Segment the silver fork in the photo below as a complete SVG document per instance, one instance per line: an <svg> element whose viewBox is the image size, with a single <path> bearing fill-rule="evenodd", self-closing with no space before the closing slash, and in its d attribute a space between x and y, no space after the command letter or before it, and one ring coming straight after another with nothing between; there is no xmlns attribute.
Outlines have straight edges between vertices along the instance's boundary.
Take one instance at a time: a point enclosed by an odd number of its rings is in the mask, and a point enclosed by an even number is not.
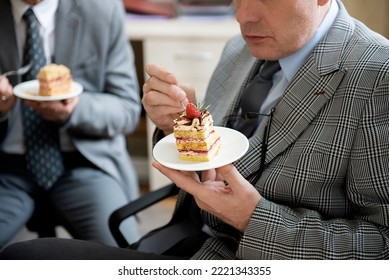
<svg viewBox="0 0 389 280"><path fill-rule="evenodd" d="M184 111L186 110L186 106L182 103L184 102L179 102L181 105Z"/></svg>
<svg viewBox="0 0 389 280"><path fill-rule="evenodd" d="M26 73L30 70L31 66L31 64L26 64L28 65L23 66L20 68L16 70L5 72L7 73L0 74L0 75L5 76L18 75L22 75Z"/></svg>

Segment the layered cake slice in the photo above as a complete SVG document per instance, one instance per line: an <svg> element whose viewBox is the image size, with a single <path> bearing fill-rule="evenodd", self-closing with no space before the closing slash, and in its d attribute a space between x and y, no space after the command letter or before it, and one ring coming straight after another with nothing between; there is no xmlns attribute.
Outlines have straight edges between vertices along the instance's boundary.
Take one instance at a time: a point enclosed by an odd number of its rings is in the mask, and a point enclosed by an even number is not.
<svg viewBox="0 0 389 280"><path fill-rule="evenodd" d="M174 120L174 135L176 140L176 144L179 154L180 160L203 162L209 161L218 154L221 144L220 136L213 126L213 117L207 109L199 109L193 103L189 103L186 108L186 109L178 118Z"/></svg>
<svg viewBox="0 0 389 280"><path fill-rule="evenodd" d="M72 76L70 72L70 69L63 65L50 64L40 69L42 70L38 73L39 87L39 95L44 96L52 96L61 95L65 94L70 93L72 84Z"/></svg>

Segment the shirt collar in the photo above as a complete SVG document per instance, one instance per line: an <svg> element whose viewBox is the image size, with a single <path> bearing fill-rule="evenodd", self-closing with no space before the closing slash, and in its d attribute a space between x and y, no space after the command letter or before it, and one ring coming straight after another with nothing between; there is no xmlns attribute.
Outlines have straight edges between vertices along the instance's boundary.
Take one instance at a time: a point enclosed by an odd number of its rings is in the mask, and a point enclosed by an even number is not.
<svg viewBox="0 0 389 280"><path fill-rule="evenodd" d="M57 9L59 0L45 0L33 6L28 5L27 3L22 0L11 0L13 16L17 25L22 21L22 15L26 12L28 8L32 8L40 24L44 28L48 28L52 23L54 21L55 13Z"/></svg>
<svg viewBox="0 0 389 280"><path fill-rule="evenodd" d="M289 56L280 59L279 62L281 66L283 72L288 82L290 82L293 77L294 76L315 47L325 35L331 27L337 15L339 10L339 5L338 7L337 1L332 1L330 8L319 27L313 36L308 43L304 45L305 46L293 54Z"/></svg>

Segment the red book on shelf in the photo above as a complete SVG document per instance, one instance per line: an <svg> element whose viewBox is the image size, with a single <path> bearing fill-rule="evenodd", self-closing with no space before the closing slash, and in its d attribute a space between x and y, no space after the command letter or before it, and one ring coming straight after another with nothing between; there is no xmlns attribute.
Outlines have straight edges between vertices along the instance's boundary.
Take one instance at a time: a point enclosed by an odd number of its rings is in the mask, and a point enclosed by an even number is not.
<svg viewBox="0 0 389 280"><path fill-rule="evenodd" d="M151 0L123 0L126 11L128 12L140 14L151 15L159 15L169 17L173 17L175 14L175 7L173 2L159 2Z"/></svg>

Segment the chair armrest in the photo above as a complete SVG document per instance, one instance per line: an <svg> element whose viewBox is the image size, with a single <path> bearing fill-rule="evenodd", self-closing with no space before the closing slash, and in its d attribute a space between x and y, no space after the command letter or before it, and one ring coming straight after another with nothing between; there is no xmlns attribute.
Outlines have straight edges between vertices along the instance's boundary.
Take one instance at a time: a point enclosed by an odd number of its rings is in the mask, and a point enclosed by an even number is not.
<svg viewBox="0 0 389 280"><path fill-rule="evenodd" d="M161 188L157 190L147 193L136 200L132 201L127 204L116 210L110 215L109 222L109 227L111 232L119 247L124 248L130 246L120 230L120 224L127 218L136 214L146 208L164 199L176 195L180 189L176 185L172 183Z"/></svg>

